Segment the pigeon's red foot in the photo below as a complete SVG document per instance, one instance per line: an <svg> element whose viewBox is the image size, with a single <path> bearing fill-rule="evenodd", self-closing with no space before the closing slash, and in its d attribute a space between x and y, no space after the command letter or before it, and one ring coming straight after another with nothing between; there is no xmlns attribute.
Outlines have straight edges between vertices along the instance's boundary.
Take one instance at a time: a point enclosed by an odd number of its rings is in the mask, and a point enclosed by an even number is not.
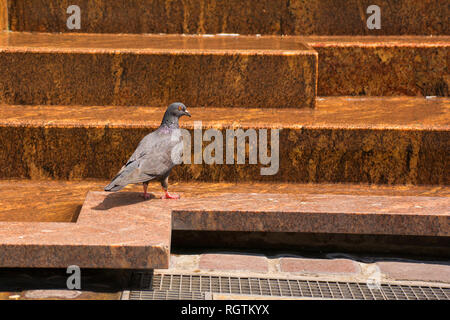
<svg viewBox="0 0 450 320"><path fill-rule="evenodd" d="M169 194L166 190L165 193L166 194L162 196L161 199L180 199L180 196L176 194L171 194L173 195Z"/></svg>
<svg viewBox="0 0 450 320"><path fill-rule="evenodd" d="M146 200L150 199L151 195L147 193L143 193L142 195L141 193L141 197L142 197Z"/></svg>

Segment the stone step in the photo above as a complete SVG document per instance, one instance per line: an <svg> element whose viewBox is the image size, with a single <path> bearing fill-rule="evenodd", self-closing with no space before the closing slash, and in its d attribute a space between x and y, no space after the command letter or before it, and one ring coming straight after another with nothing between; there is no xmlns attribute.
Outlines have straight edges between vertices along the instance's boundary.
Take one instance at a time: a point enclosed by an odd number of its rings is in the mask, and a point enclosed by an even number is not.
<svg viewBox="0 0 450 320"><path fill-rule="evenodd" d="M189 199L170 203L172 212L172 230L207 231L270 232L322 233L361 234L381 235L450 236L450 197L399 197L348 195L301 194L291 195L247 193L243 194L231 194L203 199ZM134 195L115 195L123 198L124 203L130 202ZM98 197L106 201L111 195L98 192ZM158 205L155 209L163 207Z"/></svg>
<svg viewBox="0 0 450 320"><path fill-rule="evenodd" d="M76 222L87 194L90 191L102 191L104 187L110 180L79 180L75 181L14 179L15 180L0 180L0 222ZM446 186L397 186L354 184L309 184L261 182L245 182L235 183L223 182L219 183L197 182L173 182L170 186L170 191L181 195L181 198L196 198L215 197L233 193L264 194L274 193L288 195L302 194L306 196L312 194L351 195L359 195L363 197L373 196L382 197L386 196L399 197L450 197L450 188ZM156 183L149 186L149 192L157 198L163 195L160 186ZM134 184L126 187L122 192L142 192L142 185Z"/></svg>
<svg viewBox="0 0 450 320"><path fill-rule="evenodd" d="M144 201L137 192L106 193L93 191L89 192L78 217L74 223L36 222L0 222L0 267L55 267L64 268L71 264L86 268L130 268L135 269L168 268L169 263L171 231L206 231L259 232L272 233L287 232L291 234L310 233L356 234L436 237L448 238L450 234L449 196L411 196L315 194L310 192L293 194L253 193L236 193L183 198L175 201L155 199Z"/></svg>
<svg viewBox="0 0 450 320"><path fill-rule="evenodd" d="M383 97L375 98L323 97L318 99L316 109L257 109L235 108L191 108L192 118L180 120L181 127L189 130L192 142L195 121L201 121L197 126L203 130L215 128L225 143L226 130L255 129L246 132L266 140L275 147L278 138L279 148L275 149L268 164L263 164L258 151L256 164L250 164L247 155L244 164L226 163L226 148L223 148L222 164L206 164L203 160L175 167L171 175L171 181L205 181L212 182L275 181L309 183L360 183L385 184L450 185L446 155L449 147L450 124L448 117L450 102L448 98ZM0 106L0 178L63 179L73 180L91 178L111 179L133 152L141 138L159 126L165 108L99 106L93 107L40 106ZM261 169L271 167L272 171L263 175ZM267 129L267 138L257 129ZM259 151L264 155L265 149L264 145ZM203 141L204 148L211 143Z"/></svg>
<svg viewBox="0 0 450 320"><path fill-rule="evenodd" d="M4 17L6 27L13 31L64 32L77 31L87 33L174 33L195 34L236 33L242 34L337 35L402 35L406 34L427 35L450 35L450 29L447 19L448 8L445 1L434 0L430 1L398 0L394 2L387 0L379 0L375 3L367 0L329 0L325 1L309 0L274 1L232 0L225 1L181 0L176 1L152 0L117 1L99 0L94 2L87 0L70 1L64 0L1 0L0 4L4 7L8 6L8 18ZM80 9L80 29L69 30L67 20L73 13L67 13L68 6L76 4ZM367 21L373 12L367 13L368 7L374 4L380 8L380 29L369 29Z"/></svg>
<svg viewBox="0 0 450 320"><path fill-rule="evenodd" d="M449 96L450 81L449 70L450 42L450 36L433 37L413 36L308 36L301 39L319 53L318 96L354 95L383 96L405 95L412 96Z"/></svg>
<svg viewBox="0 0 450 320"><path fill-rule="evenodd" d="M217 36L212 37L173 35L119 35L0 33L0 73L4 75L0 80L0 102L7 104L80 105L131 105L166 106L171 102L183 100L186 104L201 107L314 107L317 82L317 53L297 38L243 36L239 37Z"/></svg>
<svg viewBox="0 0 450 320"><path fill-rule="evenodd" d="M128 209L119 207L109 209L106 213L103 208L85 208L81 210L78 220L74 223L48 222L0 222L0 267L53 268L66 268L73 265L83 268L131 269L136 268L148 269L155 268L167 268L169 264L171 228L171 215L164 211L153 212L144 216L136 212L131 205Z"/></svg>
<svg viewBox="0 0 450 320"><path fill-rule="evenodd" d="M56 34L0 33L0 70L5 76L0 79L0 102L7 104L50 105L142 105L162 107L173 101L183 100L187 105L209 107L314 107L316 91L320 96L353 95L384 96L406 95L413 96L449 96L448 60L450 44L450 36L430 37L360 37L318 36L304 37L278 37L180 36Z"/></svg>

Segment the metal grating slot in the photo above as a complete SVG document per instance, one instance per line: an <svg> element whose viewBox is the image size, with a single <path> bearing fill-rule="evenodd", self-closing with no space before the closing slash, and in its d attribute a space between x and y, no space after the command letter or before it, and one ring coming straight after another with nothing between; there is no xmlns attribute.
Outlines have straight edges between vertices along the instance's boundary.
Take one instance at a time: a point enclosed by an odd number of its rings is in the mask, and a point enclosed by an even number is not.
<svg viewBox="0 0 450 320"><path fill-rule="evenodd" d="M237 278L229 278L229 280L231 284L231 293L234 294L239 294L240 290L240 286L239 279Z"/></svg>
<svg viewBox="0 0 450 320"><path fill-rule="evenodd" d="M144 290L142 291L131 291L129 298L131 300L205 300L205 293L199 292L186 291L166 290Z"/></svg>
<svg viewBox="0 0 450 320"><path fill-rule="evenodd" d="M450 288L437 286L413 286L390 283L383 283L377 288L370 287L365 283L286 279L218 276L204 275L158 274L140 272L133 274L134 283L139 285L138 289L130 291L127 297L131 300L181 300L185 299L194 300L204 300L206 295L211 298L210 294L219 293L252 296L292 297L297 298L334 299L365 300L450 300Z"/></svg>
<svg viewBox="0 0 450 320"><path fill-rule="evenodd" d="M301 296L308 297L313 297L312 294L312 292L309 286L307 281L299 281L300 286L301 290Z"/></svg>
<svg viewBox="0 0 450 320"><path fill-rule="evenodd" d="M261 290L259 282L257 278L250 278L249 281L250 289L253 295L261 295Z"/></svg>

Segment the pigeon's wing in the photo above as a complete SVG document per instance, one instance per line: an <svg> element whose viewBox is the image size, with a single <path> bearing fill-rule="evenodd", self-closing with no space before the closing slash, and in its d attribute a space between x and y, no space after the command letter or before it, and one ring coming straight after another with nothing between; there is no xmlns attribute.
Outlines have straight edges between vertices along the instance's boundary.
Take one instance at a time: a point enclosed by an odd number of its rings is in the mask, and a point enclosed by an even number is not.
<svg viewBox="0 0 450 320"><path fill-rule="evenodd" d="M105 187L105 191L117 191L129 184L149 181L158 177L162 176L171 170L173 166L177 163L180 157L179 150L182 150L182 141L179 133L174 130L171 134L163 133L158 130L146 136L142 140L133 154L109 185Z"/></svg>

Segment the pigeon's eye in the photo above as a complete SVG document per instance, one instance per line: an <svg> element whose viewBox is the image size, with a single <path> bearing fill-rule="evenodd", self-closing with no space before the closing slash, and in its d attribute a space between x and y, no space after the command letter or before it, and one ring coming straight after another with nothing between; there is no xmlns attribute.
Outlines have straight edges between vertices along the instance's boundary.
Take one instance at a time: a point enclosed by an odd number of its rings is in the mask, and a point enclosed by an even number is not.
<svg viewBox="0 0 450 320"><path fill-rule="evenodd" d="M182 110L182 106L179 106L178 109L180 112Z"/></svg>

